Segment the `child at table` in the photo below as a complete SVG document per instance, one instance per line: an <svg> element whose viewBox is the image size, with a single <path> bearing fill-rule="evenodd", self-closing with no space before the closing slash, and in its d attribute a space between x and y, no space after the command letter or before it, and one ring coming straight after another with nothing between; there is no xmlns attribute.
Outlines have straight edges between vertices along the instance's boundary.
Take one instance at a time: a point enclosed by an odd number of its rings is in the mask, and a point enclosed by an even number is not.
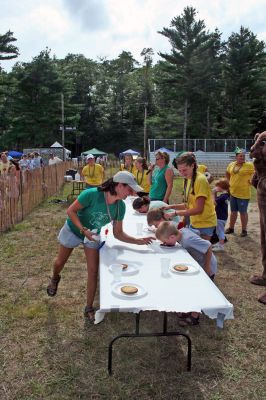
<svg viewBox="0 0 266 400"><path fill-rule="evenodd" d="M178 242L181 246L187 250L189 254L193 257L209 276L213 280L217 271L217 261L215 256L212 252L212 248L211 243L207 240L203 239L198 235L194 232L187 228L183 228L178 230L175 225L168 221L164 221L159 224L155 234L157 239L161 241L166 245L170 246L174 246ZM199 314L195 312L189 313L182 313L179 315L180 319L179 323L181 326L192 325L197 325L199 322Z"/></svg>
<svg viewBox="0 0 266 400"><path fill-rule="evenodd" d="M175 212L175 210L168 210L164 210L160 208L150 208L147 214L147 222L149 226L154 226L157 228L161 222L168 221L169 221L173 224L179 228L183 225L178 216L173 215L173 211Z"/></svg>
<svg viewBox="0 0 266 400"><path fill-rule="evenodd" d="M228 179L221 179L215 183L215 187L213 190L213 194L217 219L216 233L220 241L212 246L213 251L224 251L225 235L225 227L228 217L228 204L230 199L229 184Z"/></svg>

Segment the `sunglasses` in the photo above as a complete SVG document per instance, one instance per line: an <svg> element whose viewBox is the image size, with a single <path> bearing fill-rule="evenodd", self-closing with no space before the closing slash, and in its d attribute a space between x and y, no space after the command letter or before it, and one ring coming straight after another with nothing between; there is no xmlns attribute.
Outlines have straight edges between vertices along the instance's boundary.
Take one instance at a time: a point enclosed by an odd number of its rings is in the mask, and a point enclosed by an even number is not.
<svg viewBox="0 0 266 400"><path fill-rule="evenodd" d="M164 159L163 157L156 157L158 158L154 158L157 160Z"/></svg>

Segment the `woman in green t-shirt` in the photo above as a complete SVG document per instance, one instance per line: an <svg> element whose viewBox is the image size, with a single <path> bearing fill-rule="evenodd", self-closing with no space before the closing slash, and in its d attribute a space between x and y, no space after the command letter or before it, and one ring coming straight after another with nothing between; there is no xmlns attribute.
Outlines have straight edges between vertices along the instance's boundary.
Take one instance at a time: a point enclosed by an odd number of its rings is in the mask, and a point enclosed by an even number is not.
<svg viewBox="0 0 266 400"><path fill-rule="evenodd" d="M172 191L173 185L173 176L174 178L173 170L168 166L170 159L168 153L164 152L158 151L155 156L156 164L148 169L152 172L149 176L151 185L150 192L149 196L151 200L160 200L164 202L169 204L169 199Z"/></svg>
<svg viewBox="0 0 266 400"><path fill-rule="evenodd" d="M59 234L58 238L60 245L58 254L54 262L53 269L53 273L47 288L47 294L50 296L55 296L59 282L61 278L60 274L73 250L73 249L83 243L87 264L87 271L88 275L87 286L87 304L85 308L85 315L90 322L94 322L94 312L93 303L96 291L97 284L99 257L99 250L101 246L98 240L100 231L102 227L111 222L113 226L113 233L116 238L124 242L134 244L143 245L151 243L154 238L149 237L141 238L135 238L130 236L123 231L123 221L125 213L125 204L123 201L130 195L144 190L136 183L134 175L126 171L120 171L107 181L97 188L93 188L85 190L81 193L77 199L67 210L68 217L64 225Z"/></svg>

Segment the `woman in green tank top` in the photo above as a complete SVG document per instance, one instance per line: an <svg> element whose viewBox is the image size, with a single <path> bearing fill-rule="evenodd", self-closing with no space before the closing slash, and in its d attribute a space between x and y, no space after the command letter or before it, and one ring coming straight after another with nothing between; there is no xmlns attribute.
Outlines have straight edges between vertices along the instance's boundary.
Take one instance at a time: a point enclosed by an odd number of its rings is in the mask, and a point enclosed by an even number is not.
<svg viewBox="0 0 266 400"><path fill-rule="evenodd" d="M173 179L174 175L172 169L168 165L170 160L169 155L165 152L158 151L156 154L156 165L150 168L152 172L151 176L151 180L150 199L153 200L160 200L165 202L169 204L169 199L172 191L173 185Z"/></svg>

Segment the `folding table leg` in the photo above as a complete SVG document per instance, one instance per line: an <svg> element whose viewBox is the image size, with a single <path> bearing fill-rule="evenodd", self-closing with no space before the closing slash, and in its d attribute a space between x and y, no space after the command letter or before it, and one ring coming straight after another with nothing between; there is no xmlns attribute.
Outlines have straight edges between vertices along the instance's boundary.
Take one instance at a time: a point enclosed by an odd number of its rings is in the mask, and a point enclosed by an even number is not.
<svg viewBox="0 0 266 400"><path fill-rule="evenodd" d="M187 340L187 371L191 371L191 341L190 337L186 334L179 332L175 332L157 333L153 332L155 333L146 333L140 334L142 333L134 334L122 334L118 336L117 336L109 343L108 354L108 372L110 376L112 373L112 357L113 343L117 340L121 338L130 338L157 337L178 336L182 336L186 338Z"/></svg>

